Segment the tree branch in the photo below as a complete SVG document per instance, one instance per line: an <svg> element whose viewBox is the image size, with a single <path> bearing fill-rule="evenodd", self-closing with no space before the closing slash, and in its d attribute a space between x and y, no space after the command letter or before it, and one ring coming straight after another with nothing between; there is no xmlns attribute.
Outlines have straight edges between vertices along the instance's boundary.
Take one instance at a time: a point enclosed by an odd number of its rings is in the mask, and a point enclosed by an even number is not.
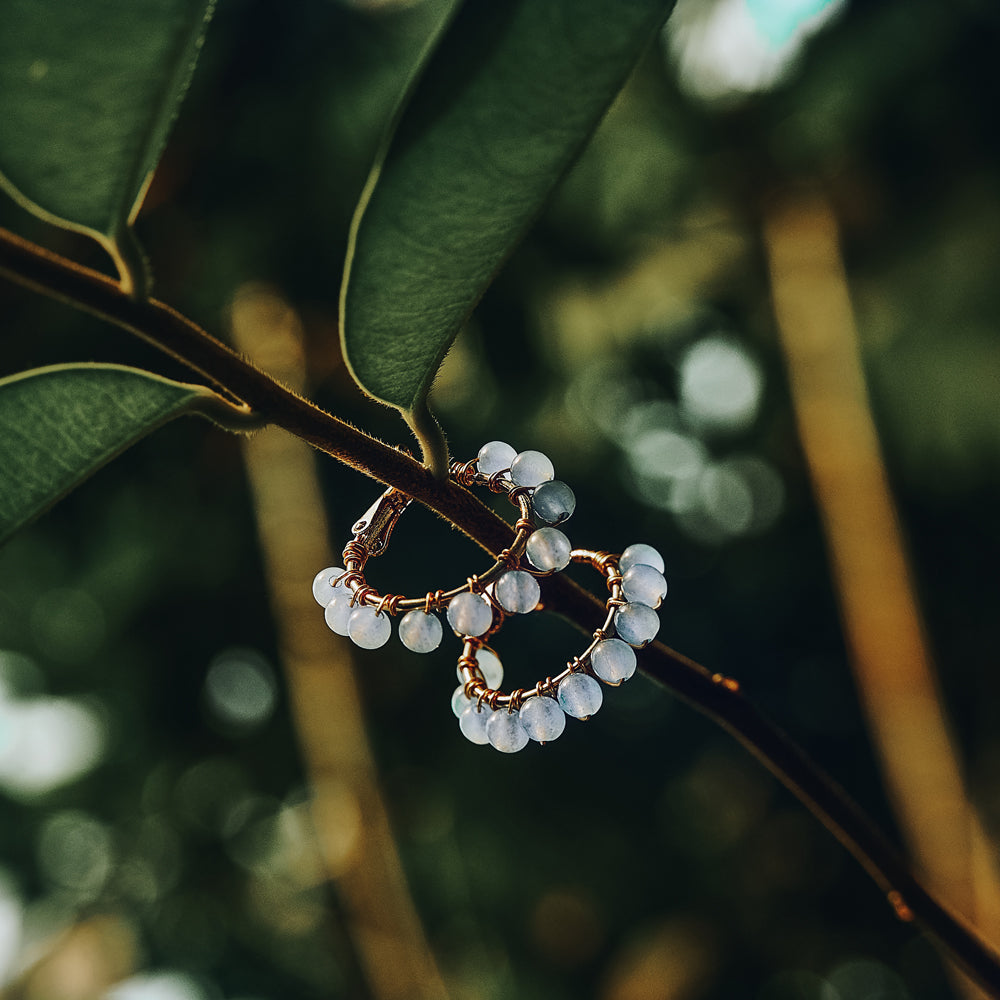
<svg viewBox="0 0 1000 1000"><path fill-rule="evenodd" d="M285 387L168 306L154 300L139 302L129 299L115 282L0 229L0 273L16 282L105 319L131 331L255 409L259 415L377 481L401 489L463 531L492 554L510 544L513 533L509 525L451 480L439 480L410 456L379 441L326 412ZM842 789L744 698L736 681L711 671L658 642L642 652L642 672L726 729L782 782L838 839L862 865L903 920L915 920L941 943L954 959L994 997L1000 1000L1000 958L976 933L941 904L914 875L900 855ZM566 578L557 576L542 581L545 608L565 617L587 633L600 624L606 611L602 602Z"/></svg>

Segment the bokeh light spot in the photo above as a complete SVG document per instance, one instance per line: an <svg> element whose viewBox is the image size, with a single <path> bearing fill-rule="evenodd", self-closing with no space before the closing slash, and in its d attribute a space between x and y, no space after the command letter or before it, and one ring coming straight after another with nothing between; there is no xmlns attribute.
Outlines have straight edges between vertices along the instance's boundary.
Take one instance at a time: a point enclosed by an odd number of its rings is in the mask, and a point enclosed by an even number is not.
<svg viewBox="0 0 1000 1000"><path fill-rule="evenodd" d="M685 415L694 423L721 430L738 431L749 427L758 411L763 384L762 374L757 363L737 341L724 336L711 336L693 345L682 358L680 368L680 396Z"/></svg>
<svg viewBox="0 0 1000 1000"><path fill-rule="evenodd" d="M112 870L114 855L110 832L106 826L95 818L81 811L69 810L57 813L46 820L41 829L38 841L38 857L41 870L55 886L68 890L80 901L96 899Z"/></svg>
<svg viewBox="0 0 1000 1000"><path fill-rule="evenodd" d="M242 732L258 729L272 716L275 707L277 694L273 673L264 657L252 649L234 648L224 652L212 661L206 677L204 691L207 705L217 720Z"/></svg>

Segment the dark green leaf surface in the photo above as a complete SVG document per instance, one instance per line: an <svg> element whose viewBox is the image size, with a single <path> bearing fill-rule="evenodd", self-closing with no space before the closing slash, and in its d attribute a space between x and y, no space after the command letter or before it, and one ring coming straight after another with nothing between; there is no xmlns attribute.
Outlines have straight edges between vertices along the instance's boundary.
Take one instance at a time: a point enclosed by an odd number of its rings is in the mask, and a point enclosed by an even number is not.
<svg viewBox="0 0 1000 1000"><path fill-rule="evenodd" d="M110 365L68 365L38 369L0 380L0 543L58 500L105 463L157 427L182 413L200 410L210 414L220 401L214 393L203 387L170 381L140 370Z"/></svg>
<svg viewBox="0 0 1000 1000"><path fill-rule="evenodd" d="M342 332L346 357L356 379L370 394L407 412L419 407L450 344L496 272L599 121L672 4L663 0L477 0L465 3L444 34L414 88L380 164L373 171L355 219L342 299Z"/></svg>
<svg viewBox="0 0 1000 1000"><path fill-rule="evenodd" d="M93 234L127 268L131 257L128 226L164 144L168 130L191 75L212 2L202 0L4 0L0 30L0 184L30 210L53 222Z"/></svg>

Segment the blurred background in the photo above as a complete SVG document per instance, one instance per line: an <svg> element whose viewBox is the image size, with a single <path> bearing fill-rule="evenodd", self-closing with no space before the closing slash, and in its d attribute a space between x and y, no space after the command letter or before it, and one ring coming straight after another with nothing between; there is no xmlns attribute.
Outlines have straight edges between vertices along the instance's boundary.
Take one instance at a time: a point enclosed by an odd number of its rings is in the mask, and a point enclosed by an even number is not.
<svg viewBox="0 0 1000 1000"><path fill-rule="evenodd" d="M46 1000L260 1000L279 997L419 997L635 1000L931 1000L973 994L945 969L924 934L900 921L852 858L746 751L705 718L640 676L607 696L601 713L551 745L508 757L464 741L449 708L455 669L449 646L421 658L392 641L377 653L348 648L326 629L308 588L380 489L275 431L245 442L188 419L158 430L0 551L0 996ZM567 531L575 544L615 550L642 539L665 553L669 585L661 639L740 682L746 694L823 765L996 943L995 842L1000 830L1000 621L996 572L1000 550L1000 193L995 71L1000 12L986 0L682 1L582 157L485 298L445 364L433 400L457 458L496 438L547 452L579 500ZM410 444L400 419L358 396L339 356L336 306L348 223L388 114L446 3L223 0L137 228L156 275L156 293L331 410L393 443ZM188 373L126 333L4 283L1 375L61 361L115 360L186 380ZM410 511L370 579L414 593L463 580L484 555L423 511ZM569 627L541 615L511 624L500 641L510 680L532 682L579 647ZM43 226L4 200L0 224L98 269L110 266L84 239Z"/></svg>

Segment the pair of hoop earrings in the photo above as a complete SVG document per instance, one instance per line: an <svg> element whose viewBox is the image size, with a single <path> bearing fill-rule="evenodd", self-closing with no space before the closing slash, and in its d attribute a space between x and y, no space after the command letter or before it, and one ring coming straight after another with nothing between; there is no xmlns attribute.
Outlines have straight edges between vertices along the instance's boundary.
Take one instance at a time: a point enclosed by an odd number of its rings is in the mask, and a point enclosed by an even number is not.
<svg viewBox="0 0 1000 1000"><path fill-rule="evenodd" d="M570 487L554 478L552 462L539 451L516 452L510 445L496 440L485 445L471 462L451 464L450 476L463 487L483 487L505 496L519 512L513 541L484 572L451 589L431 591L421 598L379 593L365 578L366 561L385 553L394 527L412 499L394 487L387 490L352 527L353 537L343 550L343 567L325 567L313 580L313 596L323 608L328 627L366 649L381 648L391 636L391 618L402 614L398 629L401 642L412 651L424 653L438 648L444 633L440 611L463 644L456 670L460 683L450 700L462 733L473 743L489 744L504 752L517 752L531 740L544 744L561 736L568 715L585 721L600 708L604 697L598 680L615 687L632 676L636 667L635 649L650 643L660 627L656 610L667 593L662 556L648 544L633 544L620 555L574 548L559 527L575 512L576 499ZM571 562L589 565L601 573L608 591L605 620L585 650L554 676L547 676L532 687L503 692L503 665L490 643L508 615L530 613L539 605L540 589L537 579L565 569Z"/></svg>

